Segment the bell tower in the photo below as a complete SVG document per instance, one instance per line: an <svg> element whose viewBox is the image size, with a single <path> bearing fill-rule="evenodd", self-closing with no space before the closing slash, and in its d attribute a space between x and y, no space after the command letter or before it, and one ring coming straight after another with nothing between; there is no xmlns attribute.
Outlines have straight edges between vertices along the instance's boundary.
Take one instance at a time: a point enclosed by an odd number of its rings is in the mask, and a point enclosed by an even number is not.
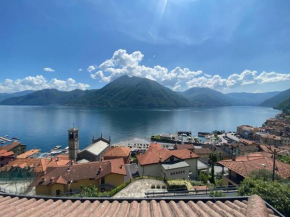
<svg viewBox="0 0 290 217"><path fill-rule="evenodd" d="M73 128L68 130L68 137L69 153L69 159L75 161L79 152L79 130L77 128L73 127Z"/></svg>

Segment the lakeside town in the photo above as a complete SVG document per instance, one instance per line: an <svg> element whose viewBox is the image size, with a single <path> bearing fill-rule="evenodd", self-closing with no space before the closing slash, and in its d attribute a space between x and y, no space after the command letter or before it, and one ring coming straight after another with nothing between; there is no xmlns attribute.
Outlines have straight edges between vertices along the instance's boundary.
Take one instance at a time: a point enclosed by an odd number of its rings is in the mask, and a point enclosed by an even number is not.
<svg viewBox="0 0 290 217"><path fill-rule="evenodd" d="M41 153L40 149L26 150L26 146L16 138L12 141L7 137L1 137L1 142L10 144L0 146L0 192L15 193L26 195L43 195L58 196L81 195L84 187L93 186L105 196L120 197L118 196L143 197L155 194L169 195L172 190L192 190L193 194L203 194L202 190L210 192L208 184L213 184L210 180L215 180L221 188L238 187L251 171L263 169L273 171L273 164L275 164L275 173L284 179L290 179L290 164L280 162L281 157L290 155L290 118L283 113L269 119L260 127L253 127L245 125L238 126L236 132L224 132L202 133L198 135L206 137L205 141L201 142L196 138L191 137L191 132L184 132L180 131L175 134L162 134L154 137L153 141L135 139L111 145L111 139L102 137L92 139L92 143L81 151L79 147L79 130L74 127L68 130L68 146L64 150L57 146L49 152ZM141 191L134 191L135 187Z"/></svg>

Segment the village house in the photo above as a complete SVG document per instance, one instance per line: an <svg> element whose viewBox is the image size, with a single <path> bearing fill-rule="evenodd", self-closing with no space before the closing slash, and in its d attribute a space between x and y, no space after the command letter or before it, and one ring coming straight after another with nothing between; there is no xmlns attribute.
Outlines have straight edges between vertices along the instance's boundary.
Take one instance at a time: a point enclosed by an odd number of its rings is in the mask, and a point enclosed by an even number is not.
<svg viewBox="0 0 290 217"><path fill-rule="evenodd" d="M179 150L187 149L191 151L194 151L195 149L194 145L192 144L175 144L174 147L174 149Z"/></svg>
<svg viewBox="0 0 290 217"><path fill-rule="evenodd" d="M264 144L269 145L279 146L282 145L281 137L279 136L274 135L270 134L256 133L255 138L255 140L259 142L260 143Z"/></svg>
<svg viewBox="0 0 290 217"><path fill-rule="evenodd" d="M6 150L8 152L12 151L14 154L14 156L17 156L25 152L26 150L26 145L23 144L17 141L15 141L9 144L4 146L0 146L0 150Z"/></svg>
<svg viewBox="0 0 290 217"><path fill-rule="evenodd" d="M54 156L56 157L50 159L42 158L43 159L37 158L32 159L30 158L16 158L12 161L10 161L4 166L0 168L0 178L7 178L11 179L18 178L28 178L32 179L41 175L43 175L46 170L47 166L59 166L68 164L70 161L66 155L61 155L57 156Z"/></svg>
<svg viewBox="0 0 290 217"><path fill-rule="evenodd" d="M11 151L7 152L9 151L4 150L0 150L0 167L3 167L4 166L14 159L14 153Z"/></svg>
<svg viewBox="0 0 290 217"><path fill-rule="evenodd" d="M221 150L222 149L228 153L228 154L237 156L244 155L249 153L258 152L259 150L258 146L254 145L250 146L247 146L243 144L239 143L234 143L230 144L224 144L221 146Z"/></svg>
<svg viewBox="0 0 290 217"><path fill-rule="evenodd" d="M223 160L218 162L218 164L228 169L228 174L224 174L222 177L222 182L223 186L233 185L238 186L244 179L244 178L248 177L251 172L255 170L265 169L273 172L273 159L270 154L264 153L258 152L260 153L253 153L243 156L237 157L233 156L233 159ZM276 160L276 174L280 175L283 178L290 178L290 165Z"/></svg>
<svg viewBox="0 0 290 217"><path fill-rule="evenodd" d="M169 150L163 147L159 144L151 144L148 149L144 154L137 155L138 167L138 171L140 176L148 176L161 177L165 179L189 179L189 177L197 177L198 175L197 163L198 155L187 149L179 150Z"/></svg>
<svg viewBox="0 0 290 217"><path fill-rule="evenodd" d="M199 157L207 160L209 159L209 155L212 153L211 149L207 148L198 148L194 150L194 154L195 152Z"/></svg>
<svg viewBox="0 0 290 217"><path fill-rule="evenodd" d="M40 154L41 149L32 149L28 151L27 151L24 153L17 156L17 158L21 159L30 158L37 158Z"/></svg>
<svg viewBox="0 0 290 217"><path fill-rule="evenodd" d="M106 149L108 150L104 153L103 158L104 160L108 160L122 158L125 164L131 163L130 162L130 155L131 149L128 147L112 147L114 148Z"/></svg>
<svg viewBox="0 0 290 217"><path fill-rule="evenodd" d="M35 187L37 195L45 195L58 196L74 192L80 192L82 186L86 186L93 185L99 188L100 191L110 190L124 183L124 178L127 174L123 159L113 159L115 160L93 162L78 164L72 163L68 165L48 167L45 174L40 177L34 181L31 185L31 187Z"/></svg>
<svg viewBox="0 0 290 217"><path fill-rule="evenodd" d="M240 125L242 126L238 126L237 129L237 134L241 136L242 138L249 139L253 139L254 135L258 130L258 128L253 127L246 125Z"/></svg>

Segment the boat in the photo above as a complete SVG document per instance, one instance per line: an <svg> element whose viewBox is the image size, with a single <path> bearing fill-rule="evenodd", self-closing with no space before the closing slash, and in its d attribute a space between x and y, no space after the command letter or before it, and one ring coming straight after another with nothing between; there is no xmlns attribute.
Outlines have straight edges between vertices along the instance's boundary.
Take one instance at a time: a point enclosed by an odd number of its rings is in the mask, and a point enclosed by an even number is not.
<svg viewBox="0 0 290 217"><path fill-rule="evenodd" d="M211 134L207 132L198 132L198 136L201 137L205 137L206 136Z"/></svg>
<svg viewBox="0 0 290 217"><path fill-rule="evenodd" d="M55 146L54 150L60 149L62 147L59 145L57 146Z"/></svg>
<svg viewBox="0 0 290 217"><path fill-rule="evenodd" d="M69 147L68 146L64 149L67 150L68 150Z"/></svg>
<svg viewBox="0 0 290 217"><path fill-rule="evenodd" d="M20 140L20 139L16 137L12 137L12 140Z"/></svg>

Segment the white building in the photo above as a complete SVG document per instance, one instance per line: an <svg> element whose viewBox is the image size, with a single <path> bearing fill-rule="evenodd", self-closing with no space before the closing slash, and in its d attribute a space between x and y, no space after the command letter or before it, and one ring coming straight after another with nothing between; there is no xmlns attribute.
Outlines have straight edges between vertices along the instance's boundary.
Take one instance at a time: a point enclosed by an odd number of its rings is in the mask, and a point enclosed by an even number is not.
<svg viewBox="0 0 290 217"><path fill-rule="evenodd" d="M198 177L197 161L199 156L187 149L179 150L169 150L164 148L159 144L151 144L149 148L145 154L137 155L138 167L138 171L140 176L148 176L161 177L169 179L187 179L190 177Z"/></svg>

